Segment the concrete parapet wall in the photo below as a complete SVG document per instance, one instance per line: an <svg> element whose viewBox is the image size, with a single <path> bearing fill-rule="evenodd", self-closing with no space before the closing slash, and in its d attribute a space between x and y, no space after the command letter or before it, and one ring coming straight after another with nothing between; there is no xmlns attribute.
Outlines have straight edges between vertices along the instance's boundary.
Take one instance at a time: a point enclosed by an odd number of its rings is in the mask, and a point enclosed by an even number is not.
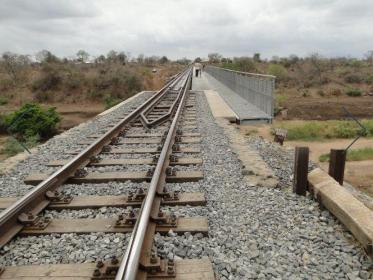
<svg viewBox="0 0 373 280"><path fill-rule="evenodd" d="M334 216L338 218L363 246L367 253L372 257L373 255L373 212L343 187L342 187L331 177L324 171L318 168L309 173L308 177L309 187L315 198L319 200L321 204L329 210Z"/></svg>

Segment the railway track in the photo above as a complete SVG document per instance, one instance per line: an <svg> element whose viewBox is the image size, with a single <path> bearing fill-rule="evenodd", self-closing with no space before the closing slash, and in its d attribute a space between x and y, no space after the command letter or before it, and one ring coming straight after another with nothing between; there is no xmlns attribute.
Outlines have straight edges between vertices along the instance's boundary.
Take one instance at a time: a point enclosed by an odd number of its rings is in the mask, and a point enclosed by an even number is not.
<svg viewBox="0 0 373 280"><path fill-rule="evenodd" d="M87 234L94 232L130 234L129 241L121 256L113 255L110 260L100 260L95 263L61 265L19 266L2 267L0 271L0 279L51 279L167 279L171 278L184 279L213 278L212 265L206 260L179 260L160 258L154 246L154 236L157 232L162 234L187 232L207 234L207 217L180 217L162 211L162 206L191 205L204 205L206 201L203 193L182 193L165 188L167 183L198 181L204 177L200 167L202 163L199 144L201 136L197 128L195 96L189 91L191 83L191 69L189 68L177 75L160 90L140 106L113 124L102 134L92 134L79 144L83 146L83 151L65 151L69 159L61 160L51 160L47 165L48 172L32 173L25 179L25 183L35 185L33 189L21 198L0 198L0 207L5 209L0 214L0 246L3 247L17 236L37 236L68 233ZM58 190L64 184L102 184L125 181L146 182L146 187L142 184L131 192L117 195L66 196ZM102 218L62 219L54 218L56 211L74 211L82 209L97 209L101 207L118 208L116 218ZM53 212L52 218L44 213Z"/></svg>

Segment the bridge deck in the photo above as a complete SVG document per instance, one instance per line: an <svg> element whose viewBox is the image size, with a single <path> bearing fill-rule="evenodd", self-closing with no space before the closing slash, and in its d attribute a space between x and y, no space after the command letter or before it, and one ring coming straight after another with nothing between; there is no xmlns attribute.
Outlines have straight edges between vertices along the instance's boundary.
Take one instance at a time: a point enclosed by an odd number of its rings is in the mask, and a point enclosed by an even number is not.
<svg viewBox="0 0 373 280"><path fill-rule="evenodd" d="M241 124L246 123L270 122L272 116L270 116L258 108L247 101L239 95L226 86L216 79L207 73L203 72L201 77L193 77L192 86L192 90L213 90L219 93L219 95L223 98L230 108L234 111L238 118L238 120Z"/></svg>

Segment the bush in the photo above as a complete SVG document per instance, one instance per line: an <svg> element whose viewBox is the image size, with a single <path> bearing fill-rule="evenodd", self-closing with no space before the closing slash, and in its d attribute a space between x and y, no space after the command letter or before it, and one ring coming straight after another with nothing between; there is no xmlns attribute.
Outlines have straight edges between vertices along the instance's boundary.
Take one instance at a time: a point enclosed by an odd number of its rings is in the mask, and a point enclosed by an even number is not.
<svg viewBox="0 0 373 280"><path fill-rule="evenodd" d="M8 103L8 99L4 97L0 96L0 105L6 105Z"/></svg>
<svg viewBox="0 0 373 280"><path fill-rule="evenodd" d="M368 76L365 80L366 83L369 84L373 84L373 75L369 75L371 76Z"/></svg>
<svg viewBox="0 0 373 280"><path fill-rule="evenodd" d="M23 106L18 110L6 116L5 121L8 128L11 124L10 128L11 132L16 134L19 138L24 140L28 138L36 136L40 136L42 139L46 139L54 135L57 131L57 125L61 119L59 115L54 108L43 109L39 104L33 103L28 103Z"/></svg>
<svg viewBox="0 0 373 280"><path fill-rule="evenodd" d="M356 123L348 121L339 121L341 122L337 122L334 128L333 138L351 138L356 137L357 134L360 129L357 125Z"/></svg>
<svg viewBox="0 0 373 280"><path fill-rule="evenodd" d="M321 97L325 96L325 95L324 91L320 89L320 90L317 91L318 95L322 96Z"/></svg>
<svg viewBox="0 0 373 280"><path fill-rule="evenodd" d="M43 91L54 90L58 88L62 81L62 77L60 75L59 71L53 67L49 66L45 66L43 69L43 73L41 77L40 78L33 81L32 86L32 90L35 91Z"/></svg>
<svg viewBox="0 0 373 280"><path fill-rule="evenodd" d="M268 73L271 75L276 76L279 81L285 80L288 76L288 72L287 71L282 65L278 64L270 64L268 67Z"/></svg>
<svg viewBox="0 0 373 280"><path fill-rule="evenodd" d="M255 63L253 59L248 57L235 57L233 61L227 61L222 64L222 67L227 69L244 72L255 72L256 70L256 68Z"/></svg>
<svg viewBox="0 0 373 280"><path fill-rule="evenodd" d="M106 96L104 100L106 110L107 109L108 109L120 103L123 100L110 96Z"/></svg>
<svg viewBox="0 0 373 280"><path fill-rule="evenodd" d="M0 115L0 133L6 133L6 129L7 127L5 119L5 116L1 114Z"/></svg>
<svg viewBox="0 0 373 280"><path fill-rule="evenodd" d="M275 94L275 98L274 115L276 116L280 113L283 108L284 104L288 98L286 95L280 94Z"/></svg>
<svg viewBox="0 0 373 280"><path fill-rule="evenodd" d="M38 102L46 102L51 101L51 100L53 96L53 94L49 91L38 91L34 93L34 100L36 100Z"/></svg>
<svg viewBox="0 0 373 280"><path fill-rule="evenodd" d="M330 88L330 94L334 96L340 96L342 95L342 91L340 89L336 88L332 88L331 90Z"/></svg>
<svg viewBox="0 0 373 280"><path fill-rule="evenodd" d="M101 74L94 78L93 82L95 89L93 90L97 96L101 95L103 96L107 95L113 97L123 99L121 98L128 97L141 90L143 86L140 78L135 74L125 70L119 69L121 70L106 72L105 74ZM103 94L98 93L103 91Z"/></svg>
<svg viewBox="0 0 373 280"><path fill-rule="evenodd" d="M360 76L356 74L350 74L346 76L345 75L344 81L347 83L361 83L363 80L364 79Z"/></svg>
<svg viewBox="0 0 373 280"><path fill-rule="evenodd" d="M346 92L347 95L353 97L358 97L362 95L362 91L359 89L355 88L353 89L348 89Z"/></svg>
<svg viewBox="0 0 373 280"><path fill-rule="evenodd" d="M82 75L70 75L65 81L65 82L67 89L72 90L77 89L81 87L84 81L84 76Z"/></svg>
<svg viewBox="0 0 373 280"><path fill-rule="evenodd" d="M14 85L13 81L10 79L0 79L0 90L2 91L6 91L12 88Z"/></svg>

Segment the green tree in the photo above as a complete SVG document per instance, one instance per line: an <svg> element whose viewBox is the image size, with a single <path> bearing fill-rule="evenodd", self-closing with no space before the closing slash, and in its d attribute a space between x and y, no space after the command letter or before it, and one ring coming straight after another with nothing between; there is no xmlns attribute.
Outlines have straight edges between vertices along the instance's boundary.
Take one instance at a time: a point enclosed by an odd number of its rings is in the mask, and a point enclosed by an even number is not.
<svg viewBox="0 0 373 280"><path fill-rule="evenodd" d="M169 62L169 60L166 56L162 56L159 61L160 64L165 64Z"/></svg>
<svg viewBox="0 0 373 280"><path fill-rule="evenodd" d="M106 59L104 55L102 55L98 56L95 60L95 63L99 63L97 64L103 63L107 60Z"/></svg>
<svg viewBox="0 0 373 280"><path fill-rule="evenodd" d="M88 51L87 53L85 50L79 50L76 55L77 57L77 59L78 61L83 63L87 61L89 57Z"/></svg>
<svg viewBox="0 0 373 280"><path fill-rule="evenodd" d="M117 55L118 55L116 51L112 50L108 52L107 56L107 60L110 62L115 62L117 59Z"/></svg>
<svg viewBox="0 0 373 280"><path fill-rule="evenodd" d="M49 51L47 50L42 50L38 52L37 52L35 56L37 60L41 63L55 63L59 62L59 59Z"/></svg>
<svg viewBox="0 0 373 280"><path fill-rule="evenodd" d="M116 60L120 63L124 65L125 64L126 64L128 56L127 58L127 56L124 52L120 52L116 57Z"/></svg>
<svg viewBox="0 0 373 280"><path fill-rule="evenodd" d="M253 60L256 62L261 62L260 53L255 53L253 57Z"/></svg>

